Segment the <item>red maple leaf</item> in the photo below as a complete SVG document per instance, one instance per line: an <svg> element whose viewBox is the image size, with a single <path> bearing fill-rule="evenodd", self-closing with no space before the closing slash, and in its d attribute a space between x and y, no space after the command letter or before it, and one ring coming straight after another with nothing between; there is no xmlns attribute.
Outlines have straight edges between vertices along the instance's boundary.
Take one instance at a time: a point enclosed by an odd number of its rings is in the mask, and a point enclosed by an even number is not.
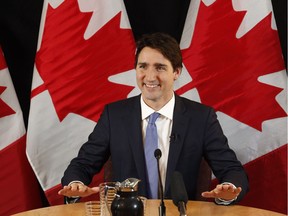
<svg viewBox="0 0 288 216"><path fill-rule="evenodd" d="M1 98L1 96L0 98L0 118L10 115L15 114L16 112L4 102ZM2 70L6 68L7 68L6 62L1 48L0 46L0 70ZM7 87L3 86L0 86L0 96L4 92Z"/></svg>
<svg viewBox="0 0 288 216"><path fill-rule="evenodd" d="M16 113L13 109L6 104L1 98L1 96L0 98L0 118L11 115ZM2 93L4 92L7 87L1 86L0 85L0 97Z"/></svg>
<svg viewBox="0 0 288 216"><path fill-rule="evenodd" d="M65 1L56 9L49 7L47 11L46 21L42 41L41 48L37 54L36 59L36 65L40 75L44 82L45 88L49 91L60 121L69 113L76 113L92 120L97 121L105 104L127 97L128 93L132 90L132 87L112 83L108 81L108 77L113 75L133 69L134 60L135 44L131 29L120 29L120 21L121 13L118 14L101 28L97 33L87 40L83 38L84 33L91 17L92 13L85 13L80 12L76 1Z"/></svg>
<svg viewBox="0 0 288 216"><path fill-rule="evenodd" d="M238 39L235 37L236 33L245 13L243 12L235 12L232 7L231 1L219 0L207 8L201 1L195 28L193 39L189 48L183 51L183 60L186 67L193 79L193 81L180 89L178 93L182 93L194 87L198 90L202 103L209 105L222 112L248 125L261 131L261 125L263 121L270 119L287 116L285 112L276 101L275 97L282 89L267 85L257 81L258 77L264 75L285 69L283 60L281 56L281 50L277 32L271 29L271 14L264 19L242 38Z"/></svg>

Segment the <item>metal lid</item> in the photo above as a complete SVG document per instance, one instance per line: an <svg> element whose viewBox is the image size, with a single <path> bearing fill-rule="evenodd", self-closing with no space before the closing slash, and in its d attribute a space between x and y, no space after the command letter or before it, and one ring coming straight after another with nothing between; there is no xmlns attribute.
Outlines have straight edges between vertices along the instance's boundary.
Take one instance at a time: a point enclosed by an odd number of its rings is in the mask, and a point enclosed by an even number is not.
<svg viewBox="0 0 288 216"><path fill-rule="evenodd" d="M129 178L127 179L120 183L121 182L117 182L116 185L117 190L126 192L133 191L137 191L138 189L138 184L141 180L134 178Z"/></svg>

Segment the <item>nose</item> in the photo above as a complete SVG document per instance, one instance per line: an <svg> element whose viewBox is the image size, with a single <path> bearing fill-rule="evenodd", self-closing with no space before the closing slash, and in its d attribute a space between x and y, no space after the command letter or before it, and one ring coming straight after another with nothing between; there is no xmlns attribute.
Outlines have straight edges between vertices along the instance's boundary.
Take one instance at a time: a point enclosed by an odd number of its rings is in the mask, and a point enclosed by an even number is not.
<svg viewBox="0 0 288 216"><path fill-rule="evenodd" d="M157 73L153 68L150 68L146 70L145 77L147 81L154 81L156 79Z"/></svg>

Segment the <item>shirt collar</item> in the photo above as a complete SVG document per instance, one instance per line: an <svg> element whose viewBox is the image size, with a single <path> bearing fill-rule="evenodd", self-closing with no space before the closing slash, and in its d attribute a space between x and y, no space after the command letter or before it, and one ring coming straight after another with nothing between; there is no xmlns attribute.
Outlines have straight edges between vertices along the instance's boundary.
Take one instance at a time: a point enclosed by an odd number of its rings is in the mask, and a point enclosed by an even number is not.
<svg viewBox="0 0 288 216"><path fill-rule="evenodd" d="M173 113L175 102L175 95L173 94L172 98L158 111L157 112L171 120L173 119ZM144 101L142 95L141 96L141 110L142 120L146 119L149 116L153 113L156 111L154 110L147 105Z"/></svg>

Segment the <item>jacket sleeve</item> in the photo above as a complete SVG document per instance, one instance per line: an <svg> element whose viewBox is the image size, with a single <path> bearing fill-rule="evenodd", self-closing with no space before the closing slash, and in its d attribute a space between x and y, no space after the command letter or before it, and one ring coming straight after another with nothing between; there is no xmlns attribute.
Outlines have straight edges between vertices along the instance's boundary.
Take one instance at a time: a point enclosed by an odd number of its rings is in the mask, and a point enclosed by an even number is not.
<svg viewBox="0 0 288 216"><path fill-rule="evenodd" d="M204 155L214 174L220 183L229 182L233 184L237 187L241 187L242 191L238 197L236 201L240 201L247 192L248 192L249 188L248 178L244 169L242 165L238 159L234 151L229 147L227 138L223 133L222 129L218 120L217 121L217 116L212 107L206 120L206 126L204 142Z"/></svg>

